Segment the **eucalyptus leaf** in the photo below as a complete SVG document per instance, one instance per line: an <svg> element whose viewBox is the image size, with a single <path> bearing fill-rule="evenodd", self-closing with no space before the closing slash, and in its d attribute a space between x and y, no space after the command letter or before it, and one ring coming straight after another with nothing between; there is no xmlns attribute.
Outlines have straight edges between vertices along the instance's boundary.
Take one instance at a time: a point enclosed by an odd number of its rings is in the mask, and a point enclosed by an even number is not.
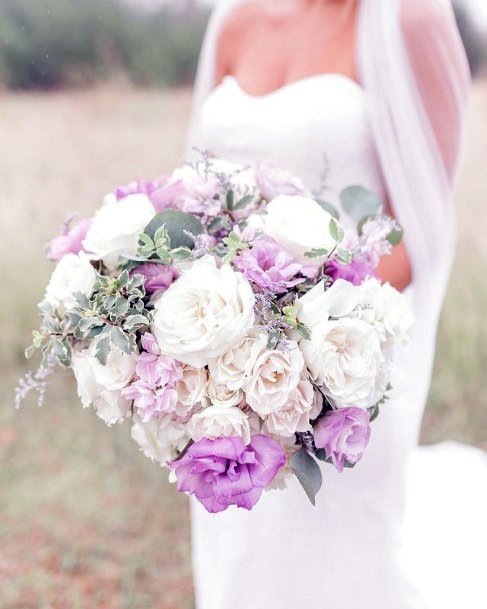
<svg viewBox="0 0 487 609"><path fill-rule="evenodd" d="M381 197L362 186L356 185L344 189L340 194L340 201L344 212L358 223L366 216L375 216L384 203Z"/></svg>
<svg viewBox="0 0 487 609"><path fill-rule="evenodd" d="M190 214L176 210L166 210L157 214L147 226L144 232L154 240L156 231L164 225L168 235L171 248L186 247L193 250L194 242L187 233L198 235L203 233L203 227L200 221L194 216Z"/></svg>
<svg viewBox="0 0 487 609"><path fill-rule="evenodd" d="M303 447L300 450L292 455L289 461L289 465L297 477L312 504L315 505L315 498L322 485L322 477L320 468L314 459L307 452Z"/></svg>
<svg viewBox="0 0 487 609"><path fill-rule="evenodd" d="M226 204L227 208L229 211L233 211L235 202L234 199L234 194L233 190L229 190L227 193L226 198Z"/></svg>
<svg viewBox="0 0 487 609"><path fill-rule="evenodd" d="M337 208L330 203L321 199L317 198L314 200L326 211L333 217L337 220L341 219L340 218L340 214Z"/></svg>
<svg viewBox="0 0 487 609"><path fill-rule="evenodd" d="M398 227L393 230L387 235L387 239L392 246L394 246L398 245L401 241L403 237L403 231L401 227Z"/></svg>
<svg viewBox="0 0 487 609"><path fill-rule="evenodd" d="M333 239L339 244L342 240L343 242L344 234L344 230L340 224L339 224L335 218L330 219L330 233Z"/></svg>
<svg viewBox="0 0 487 609"><path fill-rule="evenodd" d="M380 413L380 409L378 404L377 404L372 407L368 409L368 410L370 414L369 418L369 422L371 422L375 420L379 415Z"/></svg>

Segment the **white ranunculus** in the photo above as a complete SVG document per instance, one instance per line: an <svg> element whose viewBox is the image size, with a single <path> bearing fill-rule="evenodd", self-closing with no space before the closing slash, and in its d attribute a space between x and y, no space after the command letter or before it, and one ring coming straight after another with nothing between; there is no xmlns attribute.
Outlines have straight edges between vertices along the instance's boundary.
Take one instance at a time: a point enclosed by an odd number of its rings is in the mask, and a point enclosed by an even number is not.
<svg viewBox="0 0 487 609"><path fill-rule="evenodd" d="M72 254L67 254L58 262L52 274L46 289L46 300L62 313L74 307L77 304L73 293L80 292L89 298L92 295L94 286L97 279L97 273L86 256L82 254L78 255Z"/></svg>
<svg viewBox="0 0 487 609"><path fill-rule="evenodd" d="M313 413L315 400L314 389L312 385L309 381L303 379L299 382L297 387L291 394L288 401L279 409L266 417L266 427L269 433L284 437L292 437L297 432L305 432L311 430L310 419Z"/></svg>
<svg viewBox="0 0 487 609"><path fill-rule="evenodd" d="M241 437L247 445L250 441L250 434L249 419L245 413L235 406L226 406L214 405L203 409L198 413L192 416L188 424L188 431L192 439L196 442L204 438L230 437L235 436Z"/></svg>
<svg viewBox="0 0 487 609"><path fill-rule="evenodd" d="M204 391L208 376L205 368L196 368L186 365L182 369L182 377L176 383L176 389L178 400L176 407L176 412L178 416L187 416L192 409L200 403L204 397Z"/></svg>
<svg viewBox="0 0 487 609"><path fill-rule="evenodd" d="M209 361L209 368L210 374L217 382L225 384L231 390L241 389L242 387L250 365L250 354L252 347L259 339L259 335L252 332L250 336L246 336L216 359Z"/></svg>
<svg viewBox="0 0 487 609"><path fill-rule="evenodd" d="M175 281L155 302L155 311L151 329L163 353L169 355L182 362L200 368L207 364L211 360L218 357L247 334L254 321L254 306L255 298L249 283L240 273L236 272L227 263L218 268L213 257L206 256L198 260Z"/></svg>
<svg viewBox="0 0 487 609"><path fill-rule="evenodd" d="M409 332L413 323L413 316L405 296L388 283L381 285L377 279L369 277L360 287L360 302L362 306L359 310L359 317L374 325L379 334L381 341L385 342L392 338L400 344L406 343L409 338Z"/></svg>
<svg viewBox="0 0 487 609"><path fill-rule="evenodd" d="M240 389L231 389L223 383L221 383L212 377L211 376L205 385L205 390L204 401L205 405L226 406L235 406L241 403L244 396L243 393Z"/></svg>
<svg viewBox="0 0 487 609"><path fill-rule="evenodd" d="M128 355L123 354L117 349L112 348L105 366L99 363L95 357L96 341L89 348L73 354L72 361L72 367L77 383L77 388L83 407L93 406L100 417L109 425L123 420L129 410L131 402L121 395L121 389L127 386L134 376L137 359L136 354Z"/></svg>
<svg viewBox="0 0 487 609"><path fill-rule="evenodd" d="M337 318L349 315L353 312L358 303L359 293L359 288L348 282L342 279L338 279L329 289L325 291L325 285L323 280L311 289L311 290L298 300L298 316L299 320L311 329L317 324L327 320L331 317Z"/></svg>
<svg viewBox="0 0 487 609"><path fill-rule="evenodd" d="M267 336L262 336L252 347L249 354L249 368L242 387L245 393L248 405L258 414L263 417L281 408L289 399L291 394L297 387L304 365L303 357L297 343L291 340L285 350L269 350L267 346Z"/></svg>
<svg viewBox="0 0 487 609"><path fill-rule="evenodd" d="M320 262L325 258L309 258L304 254L313 249L324 249L329 252L335 247L336 243L330 232L330 222L333 217L312 199L300 196L279 195L268 204L265 222L265 230L275 241L292 254L295 260L303 264L311 264Z"/></svg>
<svg viewBox="0 0 487 609"><path fill-rule="evenodd" d="M144 423L140 417L136 417L131 432L132 439L137 443L146 457L157 462L162 466L166 466L167 462L171 461L177 457L179 452L183 450L189 440L189 436L187 434L186 425L176 419L170 414L166 414L158 418L153 419Z"/></svg>
<svg viewBox="0 0 487 609"><path fill-rule="evenodd" d="M148 197L143 194L132 194L118 201L112 194L106 197L104 203L94 216L91 224L83 243L83 247L92 259L102 260L108 269L114 269L118 263L120 257L132 257L137 254L138 246L138 237L157 213Z"/></svg>
<svg viewBox="0 0 487 609"><path fill-rule="evenodd" d="M376 401L376 384L384 363L379 336L376 330L369 324L359 319L344 318L342 319L325 321L313 326L311 340L303 340L300 344L304 358L311 375L312 380L324 388L325 393L335 400L338 406L354 406L366 408L372 406Z"/></svg>

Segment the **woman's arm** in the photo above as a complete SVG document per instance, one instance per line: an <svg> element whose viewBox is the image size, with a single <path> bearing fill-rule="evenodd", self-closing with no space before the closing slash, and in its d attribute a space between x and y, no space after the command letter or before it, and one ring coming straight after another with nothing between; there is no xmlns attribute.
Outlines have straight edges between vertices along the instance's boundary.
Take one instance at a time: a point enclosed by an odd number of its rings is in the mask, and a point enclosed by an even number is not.
<svg viewBox="0 0 487 609"><path fill-rule="evenodd" d="M384 282L388 282L398 290L402 291L412 282L412 271L407 252L403 241L400 244L394 247L390 256L384 256L381 260L377 271L380 279Z"/></svg>

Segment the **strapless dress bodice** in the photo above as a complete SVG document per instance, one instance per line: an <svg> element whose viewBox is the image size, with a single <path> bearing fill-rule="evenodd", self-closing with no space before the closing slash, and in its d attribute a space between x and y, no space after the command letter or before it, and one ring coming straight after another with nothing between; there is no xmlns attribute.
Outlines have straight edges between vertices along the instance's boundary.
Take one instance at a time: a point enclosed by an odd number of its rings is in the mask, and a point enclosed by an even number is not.
<svg viewBox="0 0 487 609"><path fill-rule="evenodd" d="M214 90L203 105L200 122L200 141L203 147L212 153L236 162L251 163L257 161L279 165L301 178L307 187L321 197L334 204L338 204L338 195L343 188L357 183L383 194L383 184L377 155L368 118L366 94L360 85L348 77L338 74L323 74L292 82L266 95L256 96L245 92L234 77L228 75Z"/></svg>

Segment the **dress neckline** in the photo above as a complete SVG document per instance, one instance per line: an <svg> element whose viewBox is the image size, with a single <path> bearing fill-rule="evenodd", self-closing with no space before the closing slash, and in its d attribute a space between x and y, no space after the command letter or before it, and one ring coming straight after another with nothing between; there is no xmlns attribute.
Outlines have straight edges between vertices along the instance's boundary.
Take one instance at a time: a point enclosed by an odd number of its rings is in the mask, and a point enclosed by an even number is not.
<svg viewBox="0 0 487 609"><path fill-rule="evenodd" d="M250 99L258 100L271 98L279 95L285 92L299 87L306 84L316 81L334 80L341 81L360 92L364 91L362 85L351 77L341 73L329 72L325 72L297 79L289 82L267 93L259 95L250 93L243 88L235 76L231 75L225 75L219 87L226 83L232 84L236 88L244 95Z"/></svg>

